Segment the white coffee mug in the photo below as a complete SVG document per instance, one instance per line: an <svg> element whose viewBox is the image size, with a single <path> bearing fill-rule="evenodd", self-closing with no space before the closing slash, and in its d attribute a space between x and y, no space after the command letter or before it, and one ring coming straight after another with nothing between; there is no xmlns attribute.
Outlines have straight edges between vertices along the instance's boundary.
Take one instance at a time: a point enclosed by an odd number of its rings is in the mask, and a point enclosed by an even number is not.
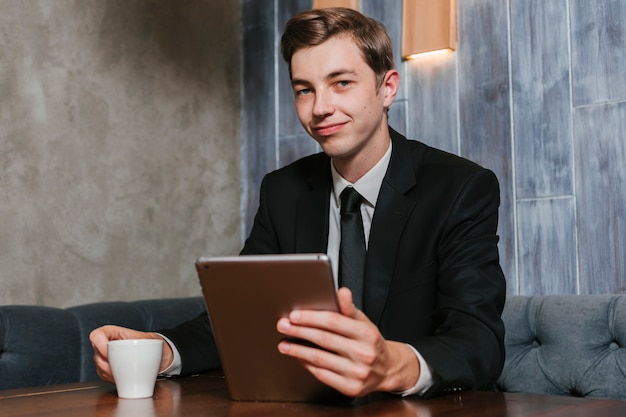
<svg viewBox="0 0 626 417"><path fill-rule="evenodd" d="M162 340L152 339L130 339L128 340L114 340L108 342L108 358L116 385L118 396L121 398L146 398L152 396L162 357L163 344Z"/></svg>

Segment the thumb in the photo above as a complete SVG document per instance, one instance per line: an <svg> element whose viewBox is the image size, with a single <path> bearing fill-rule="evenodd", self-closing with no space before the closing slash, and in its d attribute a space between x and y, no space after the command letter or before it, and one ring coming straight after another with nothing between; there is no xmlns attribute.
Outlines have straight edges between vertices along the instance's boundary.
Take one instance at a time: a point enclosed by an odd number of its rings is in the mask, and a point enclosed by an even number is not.
<svg viewBox="0 0 626 417"><path fill-rule="evenodd" d="M352 293L350 289L346 287L343 287L338 290L337 295L339 306L339 310L343 315L354 318L358 318L358 314L361 312L356 307L353 302Z"/></svg>

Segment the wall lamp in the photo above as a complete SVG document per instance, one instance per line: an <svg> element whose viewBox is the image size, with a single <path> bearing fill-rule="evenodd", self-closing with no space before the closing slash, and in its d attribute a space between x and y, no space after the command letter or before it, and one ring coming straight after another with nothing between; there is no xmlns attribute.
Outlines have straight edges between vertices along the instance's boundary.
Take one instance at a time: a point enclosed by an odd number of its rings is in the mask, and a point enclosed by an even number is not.
<svg viewBox="0 0 626 417"><path fill-rule="evenodd" d="M456 0L403 0L402 23L402 57L406 60L413 59L421 54L444 50L456 50ZM332 7L346 7L359 10L359 0L313 0L313 9Z"/></svg>
<svg viewBox="0 0 626 417"><path fill-rule="evenodd" d="M442 50L456 50L456 0L403 0L402 43L402 57L407 60L415 58L420 54Z"/></svg>

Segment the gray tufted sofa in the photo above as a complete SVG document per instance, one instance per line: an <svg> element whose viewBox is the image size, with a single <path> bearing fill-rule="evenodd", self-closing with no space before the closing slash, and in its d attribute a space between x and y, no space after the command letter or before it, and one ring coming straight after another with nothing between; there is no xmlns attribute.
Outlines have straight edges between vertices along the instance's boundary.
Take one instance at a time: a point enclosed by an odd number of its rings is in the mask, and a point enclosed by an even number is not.
<svg viewBox="0 0 626 417"><path fill-rule="evenodd" d="M506 356L505 366L498 383L498 388L503 391L591 397L626 398L626 295L556 295L531 297L517 296L508 298L504 312Z"/></svg>
<svg viewBox="0 0 626 417"><path fill-rule="evenodd" d="M506 331L506 362L497 387L500 391L595 397L626 398L626 295L556 295L552 296L512 296L508 298L503 315ZM97 379L88 337L89 331L101 325L111 323L142 330L152 330L171 327L196 316L205 309L202 298L188 298L90 304L66 309L30 306L0 306L0 389L54 384Z"/></svg>
<svg viewBox="0 0 626 417"><path fill-rule="evenodd" d="M81 381L89 381L98 379L93 361L93 350L88 338L89 334L92 330L105 324L115 324L135 329L147 331L174 327L178 324L195 317L204 311L204 301L202 297L144 300L129 302L109 302L95 303L63 309L39 306L0 306L0 389L40 386Z"/></svg>

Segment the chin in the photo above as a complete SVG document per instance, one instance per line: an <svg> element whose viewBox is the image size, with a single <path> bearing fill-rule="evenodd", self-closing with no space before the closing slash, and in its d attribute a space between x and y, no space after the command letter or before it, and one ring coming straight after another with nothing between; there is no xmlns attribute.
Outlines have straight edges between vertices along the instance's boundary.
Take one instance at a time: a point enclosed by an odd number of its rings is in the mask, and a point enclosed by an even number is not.
<svg viewBox="0 0 626 417"><path fill-rule="evenodd" d="M332 136L327 137L316 137L314 138L320 146L322 148L323 152L330 156L335 156L343 154L347 150L342 147L342 140Z"/></svg>
<svg viewBox="0 0 626 417"><path fill-rule="evenodd" d="M328 156L332 158L335 157L341 156L343 153L340 149L336 149L338 148L332 146L326 145L320 143L323 152Z"/></svg>

